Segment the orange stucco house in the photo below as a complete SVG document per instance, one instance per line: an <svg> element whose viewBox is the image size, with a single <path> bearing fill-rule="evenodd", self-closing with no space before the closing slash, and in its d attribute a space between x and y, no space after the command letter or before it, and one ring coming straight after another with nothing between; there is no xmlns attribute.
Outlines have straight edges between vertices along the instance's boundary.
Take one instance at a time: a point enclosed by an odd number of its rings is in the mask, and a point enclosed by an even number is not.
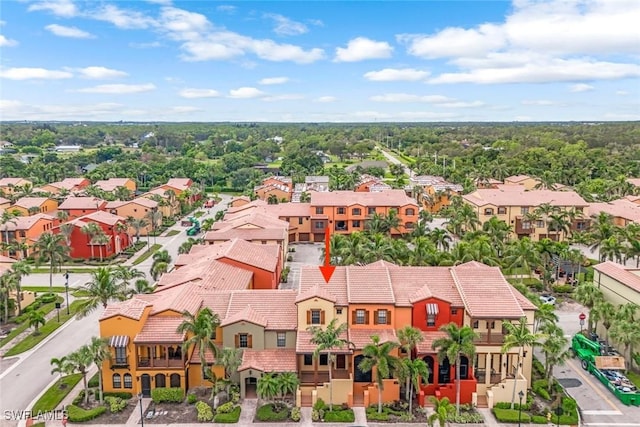
<svg viewBox="0 0 640 427"><path fill-rule="evenodd" d="M21 216L27 216L39 213L54 213L58 208L58 202L54 199L43 197L24 197L17 200L10 208L10 210L18 212Z"/></svg>
<svg viewBox="0 0 640 427"><path fill-rule="evenodd" d="M129 201L116 201L108 202L105 207L105 210L111 213L127 219L131 217L138 219L146 219L148 225L140 229L140 235L147 236L154 228L152 224L151 225L150 213L158 209L162 212L158 202L148 198L140 197ZM134 235L136 230L132 227L129 227L129 234ZM156 224L156 228L162 225L162 218Z"/></svg>
<svg viewBox="0 0 640 427"><path fill-rule="evenodd" d="M67 213L69 221L70 220L95 212L105 210L107 202L101 199L93 197L79 197L69 196L59 205L58 209Z"/></svg>
<svg viewBox="0 0 640 427"><path fill-rule="evenodd" d="M61 192L59 191L65 190L72 193L79 192L91 184L90 180L86 178L81 177L77 178L65 178L64 180L47 184L41 186L41 190L53 194L57 194Z"/></svg>
<svg viewBox="0 0 640 427"><path fill-rule="evenodd" d="M59 221L56 217L46 214L40 213L29 216L22 216L14 218L14 221L4 224L0 229L0 241L7 243L11 243L15 241L27 244L27 249L20 251L5 251L4 254L18 259L24 259L32 253L32 246L44 232L53 232L54 228L59 225Z"/></svg>
<svg viewBox="0 0 640 427"><path fill-rule="evenodd" d="M106 192L113 192L116 188L121 187L126 188L132 192L135 192L137 188L136 182L132 179L128 178L110 178L106 180L97 180L94 186Z"/></svg>
<svg viewBox="0 0 640 427"><path fill-rule="evenodd" d="M32 186L33 185L32 181L22 178L5 177L7 178L0 178L0 190L6 195L11 195L15 193L18 188L23 186L28 185Z"/></svg>

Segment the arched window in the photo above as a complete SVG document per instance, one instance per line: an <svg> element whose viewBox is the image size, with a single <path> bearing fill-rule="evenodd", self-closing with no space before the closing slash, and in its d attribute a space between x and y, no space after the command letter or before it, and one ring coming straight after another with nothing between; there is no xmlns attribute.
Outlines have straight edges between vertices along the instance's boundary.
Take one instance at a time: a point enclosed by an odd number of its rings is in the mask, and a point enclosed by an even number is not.
<svg viewBox="0 0 640 427"><path fill-rule="evenodd" d="M423 359L427 365L429 372L428 380L428 384L433 384L434 372L434 358L431 356L425 356Z"/></svg>
<svg viewBox="0 0 640 427"><path fill-rule="evenodd" d="M155 384L156 388L162 388L166 387L166 376L163 374L160 373L155 375Z"/></svg>
<svg viewBox="0 0 640 427"><path fill-rule="evenodd" d="M131 374L127 373L123 375L124 384L124 388L132 389L132 378Z"/></svg>
<svg viewBox="0 0 640 427"><path fill-rule="evenodd" d="M179 374L175 373L170 375L170 387L174 388L178 388L181 387L181 378Z"/></svg>
<svg viewBox="0 0 640 427"><path fill-rule="evenodd" d="M372 371L367 372L363 372L359 367L360 363L364 358L366 356L359 355L354 358L354 365L355 369L354 376L354 382L372 382Z"/></svg>
<svg viewBox="0 0 640 427"><path fill-rule="evenodd" d="M115 388L121 388L122 386L121 379L121 375L116 373L117 374L113 374L112 379L112 387Z"/></svg>
<svg viewBox="0 0 640 427"><path fill-rule="evenodd" d="M408 208L405 210L405 214L408 216L412 216L415 215L415 210L412 208Z"/></svg>

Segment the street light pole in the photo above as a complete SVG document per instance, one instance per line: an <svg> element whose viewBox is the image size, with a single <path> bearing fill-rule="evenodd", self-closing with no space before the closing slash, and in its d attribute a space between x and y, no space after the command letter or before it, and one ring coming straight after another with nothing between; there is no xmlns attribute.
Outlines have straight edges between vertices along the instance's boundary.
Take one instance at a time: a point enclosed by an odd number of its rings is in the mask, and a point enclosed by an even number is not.
<svg viewBox="0 0 640 427"><path fill-rule="evenodd" d="M144 427L144 423L143 404L143 400L142 402L143 394L139 392L138 397L140 408L141 422L141 426Z"/></svg>
<svg viewBox="0 0 640 427"><path fill-rule="evenodd" d="M65 278L65 283L66 303L66 310L68 316L70 314L69 301L69 292L68 294L69 288L69 273L70 272L66 271L64 276Z"/></svg>
<svg viewBox="0 0 640 427"><path fill-rule="evenodd" d="M522 405L522 401L524 397L524 394L522 390L520 390L518 394L519 398L519 402L518 421L518 426L521 427L521 419Z"/></svg>

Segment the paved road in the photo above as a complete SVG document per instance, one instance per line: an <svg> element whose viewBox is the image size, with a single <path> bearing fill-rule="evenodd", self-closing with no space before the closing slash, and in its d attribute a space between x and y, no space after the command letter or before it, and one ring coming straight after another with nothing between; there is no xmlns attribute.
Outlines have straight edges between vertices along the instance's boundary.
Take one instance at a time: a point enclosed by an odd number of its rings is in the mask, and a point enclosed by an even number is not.
<svg viewBox="0 0 640 427"><path fill-rule="evenodd" d="M379 147L376 148L385 156L385 157L388 161L394 164L398 164L403 165L404 170L406 174L410 177L412 177L416 174L413 171L400 160L392 154L385 150Z"/></svg>

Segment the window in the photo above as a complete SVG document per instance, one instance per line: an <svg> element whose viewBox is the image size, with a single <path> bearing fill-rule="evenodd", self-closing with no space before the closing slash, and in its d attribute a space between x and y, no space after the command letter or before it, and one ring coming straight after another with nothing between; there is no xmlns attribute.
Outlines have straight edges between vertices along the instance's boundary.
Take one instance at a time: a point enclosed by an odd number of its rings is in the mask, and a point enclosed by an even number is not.
<svg viewBox="0 0 640 427"><path fill-rule="evenodd" d="M239 347L242 348L247 348L249 347L248 342L248 334L240 334L239 337Z"/></svg>
<svg viewBox="0 0 640 427"><path fill-rule="evenodd" d="M289 216L288 218L287 216L285 219L286 222L289 222L290 220Z"/></svg>
<svg viewBox="0 0 640 427"><path fill-rule="evenodd" d="M319 359L319 365L324 366L328 365L328 354L320 354Z"/></svg>
<svg viewBox="0 0 640 427"><path fill-rule="evenodd" d="M473 321L473 329L478 329L479 327L479 321L475 320L477 321Z"/></svg>
<svg viewBox="0 0 640 427"><path fill-rule="evenodd" d="M405 223L406 230L407 229L414 229L415 225L413 222L409 222Z"/></svg>
<svg viewBox="0 0 640 427"><path fill-rule="evenodd" d="M118 365L123 365L127 363L126 348L127 347L115 347L115 364Z"/></svg>
<svg viewBox="0 0 640 427"><path fill-rule="evenodd" d="M355 228L357 228L361 226L361 224L360 220L356 220L352 221L352 226Z"/></svg>
<svg viewBox="0 0 640 427"><path fill-rule="evenodd" d="M112 376L112 380L113 388L121 388L122 386L121 379L121 375L119 374L115 374Z"/></svg>
<svg viewBox="0 0 640 427"><path fill-rule="evenodd" d="M357 309L359 310L355 310L355 323L358 324L366 324L366 310L362 309Z"/></svg>
<svg viewBox="0 0 640 427"><path fill-rule="evenodd" d="M436 317L435 313L428 313L427 316L427 326L430 327L434 327L436 324Z"/></svg>
<svg viewBox="0 0 640 427"><path fill-rule="evenodd" d="M298 219L298 224L301 225L303 224L303 219L304 218L300 217Z"/></svg>
<svg viewBox="0 0 640 427"><path fill-rule="evenodd" d="M415 215L415 209L411 208L407 208L405 211L405 213L407 216L411 216Z"/></svg>
<svg viewBox="0 0 640 427"><path fill-rule="evenodd" d="M265 245L267 244L267 241L261 241L262 244Z"/></svg>
<svg viewBox="0 0 640 427"><path fill-rule="evenodd" d="M545 226L545 224L543 220L537 220L536 223L536 228L544 228Z"/></svg>
<svg viewBox="0 0 640 427"><path fill-rule="evenodd" d="M524 215L528 213L529 211L529 207L521 207L521 214Z"/></svg>
<svg viewBox="0 0 640 427"><path fill-rule="evenodd" d="M343 311L342 312L342 308L337 308L336 310L336 314L341 315Z"/></svg>
<svg viewBox="0 0 640 427"><path fill-rule="evenodd" d="M456 315L458 314L458 310L454 308L452 308L451 311L451 315Z"/></svg>
<svg viewBox="0 0 640 427"><path fill-rule="evenodd" d="M361 215L361 209L359 208L353 208L352 210L352 214L353 216L357 216Z"/></svg>
<svg viewBox="0 0 640 427"><path fill-rule="evenodd" d="M323 229L325 228L325 224L322 222L315 222L315 229Z"/></svg>
<svg viewBox="0 0 640 427"><path fill-rule="evenodd" d="M493 208L485 208L484 213L484 215L493 215Z"/></svg>
<svg viewBox="0 0 640 427"><path fill-rule="evenodd" d="M495 329L495 321L487 321L486 323L486 327L488 330L491 329Z"/></svg>
<svg viewBox="0 0 640 427"><path fill-rule="evenodd" d="M527 230L531 228L531 223L528 221L523 221L522 224L522 229Z"/></svg>
<svg viewBox="0 0 640 427"><path fill-rule="evenodd" d="M318 214L322 214L324 213L323 208L324 207L316 207L315 209L315 213Z"/></svg>
<svg viewBox="0 0 640 427"><path fill-rule="evenodd" d="M321 324L321 310L311 310L311 322L309 322L313 325L317 325Z"/></svg>
<svg viewBox="0 0 640 427"><path fill-rule="evenodd" d="M285 347L286 345L286 333L284 332L278 332L277 335L277 347Z"/></svg>
<svg viewBox="0 0 640 427"><path fill-rule="evenodd" d="M377 314L376 319L377 324L388 324L388 314L387 310L377 310Z"/></svg>
<svg viewBox="0 0 640 427"><path fill-rule="evenodd" d="M578 221L576 224L576 229L578 230L582 230L586 229L586 225L585 222L581 221Z"/></svg>
<svg viewBox="0 0 640 427"><path fill-rule="evenodd" d="M124 381L124 388L132 389L132 378L131 374L127 373L126 375L125 373L123 377Z"/></svg>
<svg viewBox="0 0 640 427"><path fill-rule="evenodd" d="M340 215L344 215L346 213L346 209L343 207L338 207L337 210L337 214Z"/></svg>
<svg viewBox="0 0 640 427"><path fill-rule="evenodd" d="M212 332L211 336L210 337L211 340L216 340L217 336L217 329L214 329Z"/></svg>
<svg viewBox="0 0 640 427"><path fill-rule="evenodd" d="M498 207L498 211L497 209L498 214L506 214L507 212L506 213L506 208L504 207Z"/></svg>
<svg viewBox="0 0 640 427"><path fill-rule="evenodd" d="M376 208L374 207L369 207L368 210L368 215L372 215L376 213Z"/></svg>
<svg viewBox="0 0 640 427"><path fill-rule="evenodd" d="M313 363L313 355L311 354L304 354L304 365L307 366L311 366Z"/></svg>

